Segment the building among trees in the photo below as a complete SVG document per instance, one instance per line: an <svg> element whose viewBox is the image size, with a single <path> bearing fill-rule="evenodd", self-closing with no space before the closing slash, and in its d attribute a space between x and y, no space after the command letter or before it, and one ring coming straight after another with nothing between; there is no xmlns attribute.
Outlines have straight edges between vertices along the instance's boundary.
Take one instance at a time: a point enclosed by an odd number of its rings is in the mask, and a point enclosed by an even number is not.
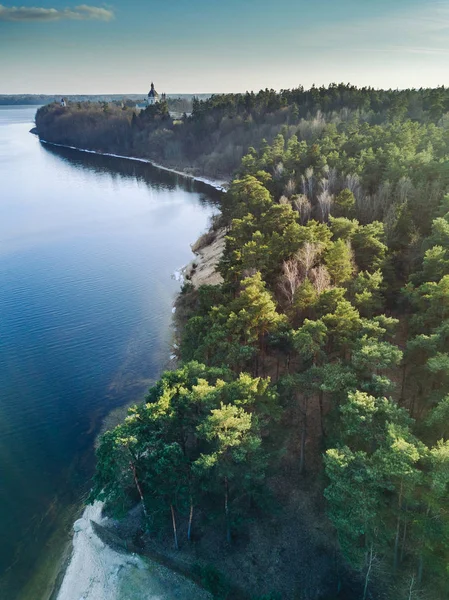
<svg viewBox="0 0 449 600"><path fill-rule="evenodd" d="M150 90L147 97L147 105L151 105L155 104L160 101L159 100L159 95L155 89L154 84L152 81Z"/></svg>
<svg viewBox="0 0 449 600"><path fill-rule="evenodd" d="M151 84L150 90L144 102L136 104L136 109L144 109L157 103L161 101L165 101L167 96L163 93L160 97L156 90L153 81Z"/></svg>

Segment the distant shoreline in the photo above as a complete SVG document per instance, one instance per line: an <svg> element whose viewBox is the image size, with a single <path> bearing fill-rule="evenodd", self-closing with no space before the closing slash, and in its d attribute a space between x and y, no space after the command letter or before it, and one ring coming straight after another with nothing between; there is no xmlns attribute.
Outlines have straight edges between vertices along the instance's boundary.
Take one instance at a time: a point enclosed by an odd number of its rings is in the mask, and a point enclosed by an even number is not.
<svg viewBox="0 0 449 600"><path fill-rule="evenodd" d="M92 150L77 147L48 141L40 137L36 128L30 129L30 132L39 137L40 142L50 145L98 155L130 160L149 164L158 169L162 170L202 183L211 187L218 191L225 192L227 189L228 182L195 175L167 167L149 159L142 158Z"/></svg>

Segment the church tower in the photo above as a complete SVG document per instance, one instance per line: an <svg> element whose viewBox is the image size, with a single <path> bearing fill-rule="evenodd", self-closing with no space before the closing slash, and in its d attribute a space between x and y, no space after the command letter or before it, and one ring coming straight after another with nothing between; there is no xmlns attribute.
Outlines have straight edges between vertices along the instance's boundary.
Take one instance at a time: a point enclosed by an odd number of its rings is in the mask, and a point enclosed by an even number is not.
<svg viewBox="0 0 449 600"><path fill-rule="evenodd" d="M149 105L153 105L158 102L159 102L159 95L155 89L153 81L151 84L151 88L148 94L147 103Z"/></svg>

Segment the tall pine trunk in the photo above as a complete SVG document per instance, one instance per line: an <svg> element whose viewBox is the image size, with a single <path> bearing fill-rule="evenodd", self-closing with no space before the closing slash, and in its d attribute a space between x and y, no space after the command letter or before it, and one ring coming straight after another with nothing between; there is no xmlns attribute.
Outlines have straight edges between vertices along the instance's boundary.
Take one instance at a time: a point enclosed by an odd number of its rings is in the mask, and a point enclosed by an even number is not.
<svg viewBox="0 0 449 600"><path fill-rule="evenodd" d="M230 544L231 542L231 529L230 525L229 504L229 491L228 480L226 476L225 479L225 506L226 528L226 538L228 543Z"/></svg>
<svg viewBox="0 0 449 600"><path fill-rule="evenodd" d="M324 393L320 389L319 396L319 400L320 420L320 426L321 432L323 439L325 438L324 421L324 416L323 399Z"/></svg>
<svg viewBox="0 0 449 600"><path fill-rule="evenodd" d="M423 572L423 557L422 550L419 556L418 564L418 568L417 579L419 586L422 582Z"/></svg>
<svg viewBox="0 0 449 600"><path fill-rule="evenodd" d="M397 520L395 540L394 547L394 554L393 571L396 572L398 564L399 542L400 535L401 515L402 506L403 486L403 482L401 481L400 491L398 501L398 515Z"/></svg>
<svg viewBox="0 0 449 600"><path fill-rule="evenodd" d="M306 450L307 428L307 415L308 401L306 398L304 409L302 423L301 435L300 448L300 455L299 470L300 474L303 474L305 469L305 454Z"/></svg>
<svg viewBox="0 0 449 600"><path fill-rule="evenodd" d="M398 563L399 541L401 520L399 515L398 514L397 520L396 531L394 547L393 569L394 574L397 571Z"/></svg>
<svg viewBox="0 0 449 600"><path fill-rule="evenodd" d="M194 508L193 503L193 499L194 498L190 497L190 510L189 517L188 528L187 537L188 541L191 541L191 533L193 517Z"/></svg>
<svg viewBox="0 0 449 600"><path fill-rule="evenodd" d="M405 508L405 516L404 527L403 531L401 547L400 556L400 562L402 563L403 561L407 536L407 515L408 507L406 503Z"/></svg>
<svg viewBox="0 0 449 600"><path fill-rule="evenodd" d="M371 571L374 557L373 556L373 543L371 543L368 559L367 571L366 572L364 588L363 596L363 600L366 600Z"/></svg>
<svg viewBox="0 0 449 600"><path fill-rule="evenodd" d="M137 477L136 469L135 465L133 461L130 461L130 467L133 474L134 481L141 501L145 517L147 519L148 517L143 494L140 484Z"/></svg>
<svg viewBox="0 0 449 600"><path fill-rule="evenodd" d="M415 581L415 577L414 574L411 578L410 586L409 591L408 600L412 600L413 596L413 590Z"/></svg>
<svg viewBox="0 0 449 600"><path fill-rule="evenodd" d="M401 393L400 397L401 403L401 405L404 400L405 394L406 375L406 371L407 367L406 364L404 364L402 370L402 376L401 389Z"/></svg>
<svg viewBox="0 0 449 600"><path fill-rule="evenodd" d="M420 547L420 551L419 555L418 562L417 581L418 585L421 585L423 576L424 564L423 550L424 544L424 535L422 536ZM426 515L426 527L428 527L428 521L430 514L431 511L430 506L427 508Z"/></svg>
<svg viewBox="0 0 449 600"><path fill-rule="evenodd" d="M175 514L173 505L171 503L170 505L171 512L174 540L174 545L176 550L180 549L179 548L178 544L177 531Z"/></svg>

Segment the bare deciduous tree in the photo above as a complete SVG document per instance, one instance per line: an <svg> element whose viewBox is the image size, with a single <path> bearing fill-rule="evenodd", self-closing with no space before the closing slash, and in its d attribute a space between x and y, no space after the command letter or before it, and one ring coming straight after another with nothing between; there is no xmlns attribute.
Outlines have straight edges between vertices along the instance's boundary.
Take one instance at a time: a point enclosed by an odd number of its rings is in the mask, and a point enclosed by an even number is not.
<svg viewBox="0 0 449 600"><path fill-rule="evenodd" d="M320 180L319 185L320 191L321 193L325 192L329 193L329 180L326 178L324 177Z"/></svg>
<svg viewBox="0 0 449 600"><path fill-rule="evenodd" d="M295 257L300 266L301 272L304 278L308 277L310 271L314 265L318 256L321 251L322 247L320 244L309 242L305 242L301 248L297 253Z"/></svg>
<svg viewBox="0 0 449 600"><path fill-rule="evenodd" d="M326 191L324 191L319 194L317 199L321 217L322 222L327 222L330 215L333 202L333 196Z"/></svg>
<svg viewBox="0 0 449 600"><path fill-rule="evenodd" d="M293 304L294 297L296 290L302 281L300 265L296 257L284 262L282 268L282 274L279 283L279 288L287 300L290 305Z"/></svg>
<svg viewBox="0 0 449 600"><path fill-rule="evenodd" d="M364 205L366 209L367 202L370 202L370 199L366 197L366 195L362 187L359 176L356 174L350 174L345 177L344 187L350 190L353 194L356 200L356 205L359 210L360 207L362 210Z"/></svg>
<svg viewBox="0 0 449 600"><path fill-rule="evenodd" d="M414 589L415 581L415 577L416 576L412 575L408 592L408 600L413 600L414 596Z"/></svg>
<svg viewBox="0 0 449 600"><path fill-rule="evenodd" d="M304 175L301 175L301 191L304 196L308 197L308 185L306 179Z"/></svg>
<svg viewBox="0 0 449 600"><path fill-rule="evenodd" d="M284 188L284 195L288 198L289 198L295 193L296 189L296 183L294 179L290 178Z"/></svg>
<svg viewBox="0 0 449 600"><path fill-rule="evenodd" d="M398 199L401 204L407 201L413 193L414 189L413 183L411 181L408 177L402 177L399 181L397 185L396 194Z"/></svg>
<svg viewBox="0 0 449 600"><path fill-rule="evenodd" d="M319 192L327 192L330 194L334 195L338 194L341 190L341 185L340 180L337 169L334 167L329 167L329 165L324 165L322 170L325 176L320 180L319 185Z"/></svg>
<svg viewBox="0 0 449 600"><path fill-rule="evenodd" d="M305 174L305 179L307 191L305 192L308 197L308 198L312 200L314 195L314 172L313 167L310 167L306 169Z"/></svg>
<svg viewBox="0 0 449 600"><path fill-rule="evenodd" d="M311 204L306 195L300 194L301 195L296 195L292 197L292 202L295 209L299 212L301 224L303 225L307 223L310 218L311 214L312 208Z"/></svg>
<svg viewBox="0 0 449 600"><path fill-rule="evenodd" d="M318 112L316 117L312 119L302 119L298 126L299 136L298 136L301 140L305 140L316 139L322 132L326 126L326 122L324 118L320 112Z"/></svg>
<svg viewBox="0 0 449 600"><path fill-rule="evenodd" d="M320 252L322 247L319 243L305 242L299 251L290 259L284 262L282 268L282 274L279 283L279 289L286 298L289 304L293 304L294 296L297 289L302 282L309 276ZM319 280L319 285L329 286L330 279L326 269L323 265L323 272L320 271L320 267L317 268Z"/></svg>
<svg viewBox="0 0 449 600"><path fill-rule="evenodd" d="M338 190L338 179L339 181L337 169L333 167L334 168L329 168L327 172L328 186L329 192L332 194L336 194Z"/></svg>
<svg viewBox="0 0 449 600"><path fill-rule="evenodd" d="M273 173L274 178L277 179L281 179L284 172L284 166L282 162L279 162L279 163L275 165Z"/></svg>
<svg viewBox="0 0 449 600"><path fill-rule="evenodd" d="M331 287L331 279L328 271L325 265L320 265L311 269L310 274L310 279L316 290L319 295Z"/></svg>
<svg viewBox="0 0 449 600"><path fill-rule="evenodd" d="M378 189L371 199L371 210L368 216L368 220L383 220L384 216L392 202L392 188L391 184L387 181L381 183Z"/></svg>
<svg viewBox="0 0 449 600"><path fill-rule="evenodd" d="M357 199L358 194L360 194L361 188L359 176L356 174L350 174L346 176L345 183L345 187L351 191Z"/></svg>

